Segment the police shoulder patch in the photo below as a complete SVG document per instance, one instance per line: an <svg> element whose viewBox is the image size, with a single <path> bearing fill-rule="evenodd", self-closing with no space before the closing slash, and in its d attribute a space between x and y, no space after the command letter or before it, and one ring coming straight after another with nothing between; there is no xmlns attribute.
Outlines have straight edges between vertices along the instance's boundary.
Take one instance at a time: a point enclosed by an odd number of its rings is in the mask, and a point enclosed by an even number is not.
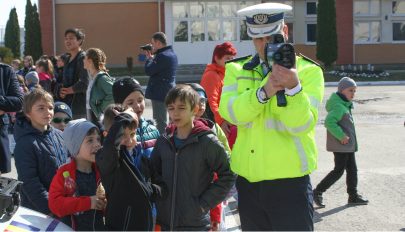
<svg viewBox="0 0 405 232"><path fill-rule="evenodd" d="M322 65L318 63L310 58L306 56L301 53L299 53L299 56L303 58L303 59L312 63L322 68L323 69Z"/></svg>
<svg viewBox="0 0 405 232"><path fill-rule="evenodd" d="M226 61L225 63L229 63L236 62L248 59L249 58L253 56L251 55L246 56L240 57Z"/></svg>

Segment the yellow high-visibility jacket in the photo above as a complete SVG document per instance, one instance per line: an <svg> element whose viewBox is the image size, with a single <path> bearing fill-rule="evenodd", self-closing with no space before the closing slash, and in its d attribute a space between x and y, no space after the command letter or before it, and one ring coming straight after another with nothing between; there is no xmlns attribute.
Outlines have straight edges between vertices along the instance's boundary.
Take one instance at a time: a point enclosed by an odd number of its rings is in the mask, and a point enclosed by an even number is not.
<svg viewBox="0 0 405 232"><path fill-rule="evenodd" d="M287 107L278 107L276 97L272 97L266 104L259 103L256 93L260 87L264 86L270 74L265 77L263 75L258 55L235 60L226 64L226 70L219 109L220 115L231 123L237 125L237 138L232 151L231 160L231 167L234 172L252 182L299 177L309 174L317 168L317 149L315 141L315 128L318 118L318 107L322 101L324 90L324 82L322 69L311 60L301 55L296 57L296 67L299 79L303 90L293 96L286 96L287 102Z"/></svg>

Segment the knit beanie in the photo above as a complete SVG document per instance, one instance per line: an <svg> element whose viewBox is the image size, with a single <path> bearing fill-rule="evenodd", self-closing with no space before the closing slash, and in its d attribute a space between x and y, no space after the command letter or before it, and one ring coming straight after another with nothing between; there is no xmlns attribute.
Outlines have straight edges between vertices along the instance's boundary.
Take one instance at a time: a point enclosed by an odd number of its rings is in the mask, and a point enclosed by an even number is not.
<svg viewBox="0 0 405 232"><path fill-rule="evenodd" d="M70 119L72 119L72 112L70 108L66 103L62 102L55 102L54 111L55 114L59 112L65 113L65 114L69 116Z"/></svg>
<svg viewBox="0 0 405 232"><path fill-rule="evenodd" d="M355 87L357 86L355 81L352 79L348 77L344 77L339 81L338 88L338 92L340 92L340 93L345 89L351 87Z"/></svg>
<svg viewBox="0 0 405 232"><path fill-rule="evenodd" d="M144 94L142 87L137 80L134 79L130 77L126 77L116 81L113 85L112 89L114 101L115 103L122 104L127 97L133 92L135 91L139 91L143 96Z"/></svg>
<svg viewBox="0 0 405 232"><path fill-rule="evenodd" d="M81 119L73 120L68 123L62 134L63 139L66 146L69 152L72 156L76 156L79 152L82 143L88 131L97 126L83 118Z"/></svg>
<svg viewBox="0 0 405 232"><path fill-rule="evenodd" d="M39 77L37 72L35 71L31 71L27 73L25 77L25 80L30 82L30 84L38 84L39 82Z"/></svg>

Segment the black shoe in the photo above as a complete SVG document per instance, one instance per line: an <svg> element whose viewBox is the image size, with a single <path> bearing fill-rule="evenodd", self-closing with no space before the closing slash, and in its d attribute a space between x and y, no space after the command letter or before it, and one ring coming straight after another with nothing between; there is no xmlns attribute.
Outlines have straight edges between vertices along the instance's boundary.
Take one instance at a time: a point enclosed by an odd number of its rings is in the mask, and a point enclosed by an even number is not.
<svg viewBox="0 0 405 232"><path fill-rule="evenodd" d="M350 205L367 205L369 201L360 195L358 194L353 195L349 196L348 203Z"/></svg>
<svg viewBox="0 0 405 232"><path fill-rule="evenodd" d="M315 204L320 208L324 208L326 206L323 203L323 201L322 192L320 192L314 189L313 192L313 196Z"/></svg>

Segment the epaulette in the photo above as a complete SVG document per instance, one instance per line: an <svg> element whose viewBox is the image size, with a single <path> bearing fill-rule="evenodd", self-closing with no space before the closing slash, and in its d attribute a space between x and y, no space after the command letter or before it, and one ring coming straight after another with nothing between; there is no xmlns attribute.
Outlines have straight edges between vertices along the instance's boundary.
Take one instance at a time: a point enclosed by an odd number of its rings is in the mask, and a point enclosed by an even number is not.
<svg viewBox="0 0 405 232"><path fill-rule="evenodd" d="M251 55L247 55L249 56L245 56L232 59L225 62L226 63L236 62L239 61L247 59L253 56Z"/></svg>
<svg viewBox="0 0 405 232"><path fill-rule="evenodd" d="M324 69L321 64L318 63L310 58L306 56L301 53L299 53L299 56L303 58L303 59L312 63L318 66L323 69Z"/></svg>

